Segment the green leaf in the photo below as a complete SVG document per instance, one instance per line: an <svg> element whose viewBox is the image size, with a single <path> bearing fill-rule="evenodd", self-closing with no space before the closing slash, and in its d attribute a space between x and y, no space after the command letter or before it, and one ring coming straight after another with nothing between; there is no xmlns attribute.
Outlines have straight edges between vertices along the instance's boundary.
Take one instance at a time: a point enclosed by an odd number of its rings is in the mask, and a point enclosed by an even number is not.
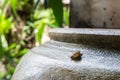
<svg viewBox="0 0 120 80"><path fill-rule="evenodd" d="M28 26L34 27L34 23L33 23L29 21L27 21Z"/></svg>
<svg viewBox="0 0 120 80"><path fill-rule="evenodd" d="M24 49L22 50L21 50L19 54L16 56L22 56L28 52L28 49Z"/></svg>
<svg viewBox="0 0 120 80"><path fill-rule="evenodd" d="M7 20L4 13L1 13L0 16L0 34L4 34L8 32L9 30L10 28L11 30L12 24L12 18L8 18Z"/></svg>
<svg viewBox="0 0 120 80"><path fill-rule="evenodd" d="M67 26L69 26L69 9L68 8L64 8L64 24Z"/></svg>
<svg viewBox="0 0 120 80"><path fill-rule="evenodd" d="M53 11L53 13L55 16L56 22L57 22L59 27L62 27L63 21L63 7L62 0L49 0L49 4Z"/></svg>
<svg viewBox="0 0 120 80"><path fill-rule="evenodd" d="M37 42L41 43L42 37L44 30L44 28L46 24L42 22L40 26L38 27L38 31L36 35L36 38Z"/></svg>
<svg viewBox="0 0 120 80"><path fill-rule="evenodd" d="M1 60L3 55L2 48L2 43L1 34L0 37L0 58Z"/></svg>
<svg viewBox="0 0 120 80"><path fill-rule="evenodd" d="M17 14L16 9L18 4L18 0L10 0L10 5L12 8L15 15L17 16Z"/></svg>

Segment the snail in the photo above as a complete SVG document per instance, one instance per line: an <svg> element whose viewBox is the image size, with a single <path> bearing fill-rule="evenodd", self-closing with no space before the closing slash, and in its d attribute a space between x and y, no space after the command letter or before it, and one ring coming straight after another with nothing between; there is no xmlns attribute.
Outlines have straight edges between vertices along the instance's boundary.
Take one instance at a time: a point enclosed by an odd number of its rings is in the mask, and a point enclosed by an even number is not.
<svg viewBox="0 0 120 80"><path fill-rule="evenodd" d="M76 61L80 61L81 60L81 56L84 55L79 52L81 51L78 51L74 53L73 54L71 57L72 60Z"/></svg>

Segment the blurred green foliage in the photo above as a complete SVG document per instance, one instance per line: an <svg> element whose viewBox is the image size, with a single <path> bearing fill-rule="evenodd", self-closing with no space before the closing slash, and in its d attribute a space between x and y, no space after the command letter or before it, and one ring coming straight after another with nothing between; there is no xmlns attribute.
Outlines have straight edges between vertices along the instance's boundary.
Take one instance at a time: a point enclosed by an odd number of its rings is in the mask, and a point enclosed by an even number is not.
<svg viewBox="0 0 120 80"><path fill-rule="evenodd" d="M37 41L37 43L41 44L41 40L44 32L44 28L47 26L51 28L55 28L59 27L68 26L69 24L69 8L64 6L63 7L62 0L45 0L45 3L43 4L40 3L40 0L35 0L31 0L31 2L28 0L2 0L2 3L0 3L0 66L1 64L5 67L2 67L6 70L2 71L4 72L0 71L0 80L10 80L11 77L14 72L16 66L22 56L29 51L30 48L34 47ZM24 24L22 27L22 34L20 31L21 30L17 30L16 29L17 33L13 32L16 28L16 24L17 26L20 22L19 19L24 19L22 20ZM19 36L19 35L21 36L20 41L18 38L16 41L15 37L17 36L10 36L13 35L13 34ZM30 47L26 47L30 45L30 44L34 45ZM32 1L33 1L33 5L31 5ZM35 43L34 40L34 36L35 38ZM31 42L29 41L33 41L33 43ZM21 34L17 34L20 33L21 33ZM46 8L48 9L45 9ZM19 29L19 26L18 27ZM29 42L31 43L28 43Z"/></svg>
<svg viewBox="0 0 120 80"><path fill-rule="evenodd" d="M63 17L63 7L62 0L56 0L58 1L54 0L50 0L49 2L50 6L53 10L53 12L55 16L55 18L58 24L58 26L61 26L62 28L63 19L62 15ZM58 8L59 8L59 9L58 10Z"/></svg>
<svg viewBox="0 0 120 80"><path fill-rule="evenodd" d="M0 34L3 35L1 34L5 35L4 34L8 33L9 30L12 26L12 17L6 18L4 13L1 11L0 12Z"/></svg>

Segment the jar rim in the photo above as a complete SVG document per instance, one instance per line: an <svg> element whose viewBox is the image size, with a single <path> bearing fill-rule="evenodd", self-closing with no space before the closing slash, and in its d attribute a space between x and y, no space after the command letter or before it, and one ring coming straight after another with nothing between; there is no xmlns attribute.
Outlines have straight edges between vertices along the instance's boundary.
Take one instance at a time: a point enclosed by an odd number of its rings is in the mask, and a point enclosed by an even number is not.
<svg viewBox="0 0 120 80"><path fill-rule="evenodd" d="M97 44L102 45L107 45L107 44L115 46L120 47L120 29L101 29L93 28L95 29L91 28L58 28L50 30L49 35L51 39L52 40L71 43L84 44L82 43L87 44L92 44L99 45Z"/></svg>

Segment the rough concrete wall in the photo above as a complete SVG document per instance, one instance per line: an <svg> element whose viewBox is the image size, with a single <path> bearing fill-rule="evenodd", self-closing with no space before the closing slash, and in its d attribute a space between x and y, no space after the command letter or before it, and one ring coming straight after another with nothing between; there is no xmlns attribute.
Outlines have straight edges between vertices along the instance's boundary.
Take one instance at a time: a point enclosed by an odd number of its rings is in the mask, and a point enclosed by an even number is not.
<svg viewBox="0 0 120 80"><path fill-rule="evenodd" d="M70 27L85 27L89 28L87 27L91 28L89 27L98 28L120 28L120 0L114 0L116 1L112 0L71 0L70 11Z"/></svg>

